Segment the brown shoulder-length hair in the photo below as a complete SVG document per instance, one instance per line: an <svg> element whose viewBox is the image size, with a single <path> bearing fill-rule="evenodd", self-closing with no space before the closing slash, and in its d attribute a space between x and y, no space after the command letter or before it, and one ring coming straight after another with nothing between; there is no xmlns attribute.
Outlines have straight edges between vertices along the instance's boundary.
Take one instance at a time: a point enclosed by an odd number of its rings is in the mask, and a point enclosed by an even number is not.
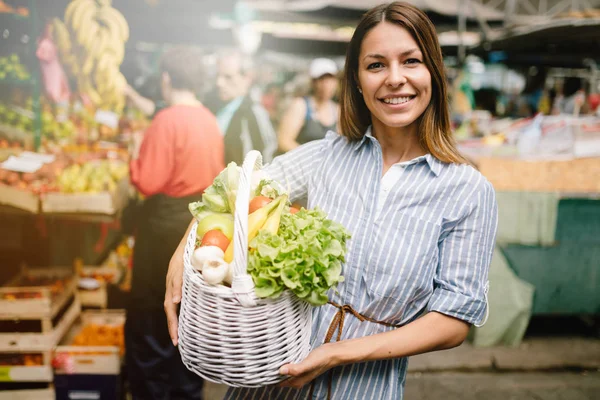
<svg viewBox="0 0 600 400"><path fill-rule="evenodd" d="M424 63L430 72L432 81L432 95L430 103L420 118L418 130L419 137L422 147L440 161L450 163L467 163L456 148L451 132L447 93L447 87L442 54L434 26L426 14L419 9L405 2L395 2L387 4L383 4L370 10L361 18L349 44L347 51L344 71L341 84L340 109L340 133L353 142L362 139L367 128L371 123L371 114L358 90L358 61L362 43L368 32L382 22L386 21L397 25L407 30L417 43L424 57Z"/></svg>

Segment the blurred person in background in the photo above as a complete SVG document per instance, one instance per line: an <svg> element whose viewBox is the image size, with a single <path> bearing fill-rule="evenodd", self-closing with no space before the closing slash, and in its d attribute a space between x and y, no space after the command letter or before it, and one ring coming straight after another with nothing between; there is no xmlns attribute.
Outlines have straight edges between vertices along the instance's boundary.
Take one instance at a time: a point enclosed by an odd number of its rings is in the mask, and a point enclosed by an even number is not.
<svg viewBox="0 0 600 400"><path fill-rule="evenodd" d="M585 91L582 79L577 77L567 77L564 81L562 88L562 94L556 97L554 107L555 113L562 114L577 115L587 113L586 100L586 91Z"/></svg>
<svg viewBox="0 0 600 400"><path fill-rule="evenodd" d="M309 96L295 98L292 102L280 121L278 135L279 150L284 153L293 149L302 144L315 140L323 139L329 130L336 130L339 113L339 105L332 100L336 94L338 86L337 76L338 70L334 61L326 58L317 58L310 63L309 74L312 80L311 85L312 90Z"/></svg>
<svg viewBox="0 0 600 400"><path fill-rule="evenodd" d="M274 125L278 124L281 114L281 105L283 102L283 90L281 85L275 82L267 84L261 97L261 103L262 105L268 113L272 123Z"/></svg>
<svg viewBox="0 0 600 400"><path fill-rule="evenodd" d="M130 305L128 306L125 331L126 341L126 362L133 399L148 400L157 399L201 399L203 381L188 370L183 364L179 353L169 337L163 306L165 292L164 279L170 259L187 227L189 220L188 203L200 199L202 193L224 167L224 142L215 117L200 103L195 94L203 78L202 55L198 50L185 47L176 47L163 54L160 65L162 95L167 107L158 112L143 137L139 150L130 163L131 182L145 197L137 220Z"/></svg>
<svg viewBox="0 0 600 400"><path fill-rule="evenodd" d="M143 96L139 93L131 86L127 84L124 91L124 94L127 99L133 106L141 111L144 115L148 117L152 117L161 110L167 106L167 105L162 98L155 101L151 98L147 98ZM151 80L150 84L156 83Z"/></svg>
<svg viewBox="0 0 600 400"><path fill-rule="evenodd" d="M270 163L277 148L277 138L268 114L262 105L251 96L251 89L253 84L254 76L252 61L249 57L239 52L221 53L217 63L217 69L216 85L220 99L225 105L216 113L219 126L224 135L225 147L225 159L226 163L234 161L239 165L243 164L244 156L253 149L262 153L264 163Z"/></svg>
<svg viewBox="0 0 600 400"><path fill-rule="evenodd" d="M520 103L517 112L517 117L530 117L538 114L540 105L544 95L547 74L547 70L545 68L531 67L527 73L526 84L520 96Z"/></svg>

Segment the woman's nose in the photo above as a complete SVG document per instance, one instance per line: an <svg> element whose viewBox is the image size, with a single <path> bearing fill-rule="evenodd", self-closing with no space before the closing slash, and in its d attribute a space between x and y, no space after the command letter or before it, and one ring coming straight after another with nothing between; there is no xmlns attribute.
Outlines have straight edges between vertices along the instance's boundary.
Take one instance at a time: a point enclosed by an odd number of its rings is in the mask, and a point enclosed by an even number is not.
<svg viewBox="0 0 600 400"><path fill-rule="evenodd" d="M386 82L387 85L391 87L397 87L401 85L406 83L407 81L406 77L400 66L391 66L389 70L389 73Z"/></svg>

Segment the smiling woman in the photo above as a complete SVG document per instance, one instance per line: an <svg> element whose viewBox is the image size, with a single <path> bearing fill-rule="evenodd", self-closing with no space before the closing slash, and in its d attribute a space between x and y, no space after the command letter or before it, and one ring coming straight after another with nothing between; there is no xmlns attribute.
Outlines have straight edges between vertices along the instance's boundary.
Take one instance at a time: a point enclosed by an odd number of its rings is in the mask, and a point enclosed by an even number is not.
<svg viewBox="0 0 600 400"><path fill-rule="evenodd" d="M451 134L448 110L446 80L442 55L434 26L422 11L413 7L401 7L395 3L374 8L363 17L348 47L345 72L341 85L341 100L340 133L352 140L361 140L370 124L377 131L399 128L417 139L423 150L442 161L464 163L465 159L456 150Z"/></svg>
<svg viewBox="0 0 600 400"><path fill-rule="evenodd" d="M418 124L418 119L431 102L431 75L427 67L423 62L423 56L417 44L406 29L392 23L384 22L370 32L364 39L359 59L358 86L367 107L371 112L371 122L376 131L401 128L417 136ZM390 36L396 40L389 40ZM368 49L369 53L365 54Z"/></svg>
<svg viewBox="0 0 600 400"><path fill-rule="evenodd" d="M228 391L227 399L402 399L409 356L454 347L463 342L471 325L484 323L486 312L487 275L493 249L497 222L496 204L493 187L474 169L466 164L454 145L450 128L444 72L440 48L434 27L425 14L410 4L396 2L375 7L363 16L349 44L342 81L340 134L330 133L323 139L309 142L277 158L263 170L276 181L288 182L291 201L308 197L308 208L319 207L333 220L342 223L352 234L343 268L344 281L335 292L328 293L329 303L314 309L311 342L314 349L303 362L280 366L280 373L288 378L278 387L238 388ZM165 303L172 339L177 340L176 303L180 298L184 238L170 263Z"/></svg>

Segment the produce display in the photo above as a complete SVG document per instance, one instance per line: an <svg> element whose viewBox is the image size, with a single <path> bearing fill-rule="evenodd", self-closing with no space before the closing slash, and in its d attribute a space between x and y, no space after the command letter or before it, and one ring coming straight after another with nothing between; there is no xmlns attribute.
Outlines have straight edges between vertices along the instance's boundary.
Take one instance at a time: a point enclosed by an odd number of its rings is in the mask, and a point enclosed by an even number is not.
<svg viewBox="0 0 600 400"><path fill-rule="evenodd" d="M16 54L12 54L5 57L0 57L0 80L9 79L22 81L29 80L31 76L26 67L21 62L20 57Z"/></svg>
<svg viewBox="0 0 600 400"><path fill-rule="evenodd" d="M73 159L63 154L59 154L53 162L44 165L36 171L31 173L24 173L7 170L0 167L0 184L5 184L20 189L30 191L35 194L41 194L53 192L74 193L96 193L115 190L117 183L128 175L128 165L118 160L92 160L96 156L89 153L75 157L80 161L91 159L91 161L85 161L81 164L77 163L72 164Z"/></svg>
<svg viewBox="0 0 600 400"><path fill-rule="evenodd" d="M76 164L69 167L64 170L57 179L58 189L64 193L98 193L106 191L112 192L116 189L117 183L128 175L128 166L122 162L106 160L95 162L89 162L82 165Z"/></svg>
<svg viewBox="0 0 600 400"><path fill-rule="evenodd" d="M15 14L19 15L23 17L28 17L29 15L29 11L30 10L25 7L13 7L1 0L0 1L0 13Z"/></svg>
<svg viewBox="0 0 600 400"><path fill-rule="evenodd" d="M23 105L23 107L16 105L0 102L0 119L3 125L10 126L20 130L23 132L32 132L34 114L31 109L31 105L32 101L30 96Z"/></svg>
<svg viewBox="0 0 600 400"><path fill-rule="evenodd" d="M77 111L70 109L60 109L42 101L41 126L42 148L66 146L71 143L86 141L91 132L98 127L92 115L84 108ZM32 100L30 96L21 104L10 102L0 102L0 119L3 125L9 126L27 134L32 134L35 115L32 108ZM6 148L8 139L0 139L0 148ZM15 143L19 143L18 147L22 147L23 140L14 140ZM59 146L53 146L54 142Z"/></svg>
<svg viewBox="0 0 600 400"><path fill-rule="evenodd" d="M131 271L133 251L135 241L133 237L126 237L109 255L105 261L101 265L102 270L114 270L114 272L107 273L107 276L103 276L99 279L94 276L88 276L99 280L115 284L118 284L121 290L126 292L130 291L131 283ZM115 280L119 278L118 282ZM112 274L112 280L110 278Z"/></svg>
<svg viewBox="0 0 600 400"><path fill-rule="evenodd" d="M79 278L89 278L97 280L98 282L107 283L113 283L118 275L117 271L107 272L109 271L83 271L79 273Z"/></svg>
<svg viewBox="0 0 600 400"><path fill-rule="evenodd" d="M124 325L113 325L91 324L86 324L75 337L71 345L76 346L114 346L119 347L121 356L123 355L125 350L124 345Z"/></svg>
<svg viewBox="0 0 600 400"><path fill-rule="evenodd" d="M346 241L351 237L342 225L326 218L325 212L318 209L309 210L290 207L287 194L278 183L258 173L254 179L249 207L248 228L249 253L247 271L253 278L256 296L263 298L277 298L285 290L289 290L301 299L317 306L327 303L327 291L343 280L341 264L345 261ZM230 163L204 192L201 201L189 204L190 211L198 221L196 248L192 257L192 264L199 272L206 283L213 285L230 285L232 280L233 242L233 219L240 169L235 163Z"/></svg>
<svg viewBox="0 0 600 400"><path fill-rule="evenodd" d="M62 294L73 278L44 277L34 276L25 274L15 283L11 283L10 287L15 288L42 287L50 289L51 298L55 298ZM16 300L42 298L43 296L42 291L30 290L24 290L26 291L10 292L5 292L0 295L3 300Z"/></svg>
<svg viewBox="0 0 600 400"><path fill-rule="evenodd" d="M10 366L40 366L44 365L43 360L43 354L27 353L0 353L0 365L5 367Z"/></svg>
<svg viewBox="0 0 600 400"><path fill-rule="evenodd" d="M129 28L127 22L121 13L111 6L111 0L72 0L65 10L64 22L57 18L53 19L53 38L59 49L62 62L76 79L78 92L87 97L96 108L115 112L120 115L125 105L124 92L126 81L119 69L124 57L125 43L129 37Z"/></svg>

